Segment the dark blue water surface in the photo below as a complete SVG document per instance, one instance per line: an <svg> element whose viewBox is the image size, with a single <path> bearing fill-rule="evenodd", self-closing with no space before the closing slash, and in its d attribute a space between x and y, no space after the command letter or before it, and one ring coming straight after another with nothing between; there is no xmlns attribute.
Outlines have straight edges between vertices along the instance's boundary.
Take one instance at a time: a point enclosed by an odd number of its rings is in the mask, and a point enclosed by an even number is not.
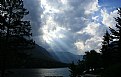
<svg viewBox="0 0 121 77"><path fill-rule="evenodd" d="M70 73L68 68L53 68L49 69L12 69L8 70L8 72L6 74L7 77L69 77L69 75Z"/></svg>

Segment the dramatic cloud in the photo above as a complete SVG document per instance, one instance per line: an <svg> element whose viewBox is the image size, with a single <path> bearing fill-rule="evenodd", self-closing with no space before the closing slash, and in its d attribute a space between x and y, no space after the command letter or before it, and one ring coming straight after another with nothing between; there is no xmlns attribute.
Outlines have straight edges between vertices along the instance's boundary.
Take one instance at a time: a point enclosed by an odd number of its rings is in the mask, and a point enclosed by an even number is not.
<svg viewBox="0 0 121 77"><path fill-rule="evenodd" d="M117 12L115 9L113 12L109 12L105 9L99 6L99 4L98 0L24 0L26 5L26 6L30 12L29 18L32 22L32 26L34 34L34 35L38 35L33 37L35 40L37 44L41 45L50 51L68 51L73 53L84 54L84 52L92 49L99 50L101 46L102 37L106 29L110 26L110 27L114 27L115 26L115 22L113 18L117 16Z"/></svg>
<svg viewBox="0 0 121 77"><path fill-rule="evenodd" d="M39 29L41 26L41 17L42 9L40 4L41 4L40 0L24 0L25 7L25 9L26 7L29 12L29 14L26 18L31 21L32 29L33 36L37 36L41 34L39 31Z"/></svg>
<svg viewBox="0 0 121 77"><path fill-rule="evenodd" d="M115 10L113 12L107 13L109 12L105 9L102 9L101 11L101 15L103 18L102 23L108 27L115 28L116 21L115 21L114 17L118 17L118 16L117 12L119 11Z"/></svg>
<svg viewBox="0 0 121 77"><path fill-rule="evenodd" d="M41 5L43 9L43 13L41 14L41 18L43 27L39 30L42 31L43 31L43 38L51 47L54 51L57 51L57 48L59 49L58 51L69 51L74 52L72 53L78 52L80 46L78 45L82 45L81 48L83 52L85 48L86 47L82 44L84 43L94 35L95 31L98 27L98 24L95 25L94 22L89 22L93 20L91 20L89 19L92 14L96 11L98 11L99 6L98 5L98 0L84 0L86 1L80 0L42 0L41 3L42 3ZM78 33L82 31L83 31L83 34L80 34ZM78 41L82 41L83 43L82 43ZM82 53L81 51L80 53ZM85 6L87 7L84 7ZM60 36L62 37L59 37Z"/></svg>

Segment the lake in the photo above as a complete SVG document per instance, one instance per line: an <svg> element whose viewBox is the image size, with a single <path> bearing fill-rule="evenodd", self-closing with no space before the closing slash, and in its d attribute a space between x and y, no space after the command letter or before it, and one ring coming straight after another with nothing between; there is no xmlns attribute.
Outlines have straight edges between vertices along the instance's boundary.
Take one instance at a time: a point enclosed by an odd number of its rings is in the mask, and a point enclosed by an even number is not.
<svg viewBox="0 0 121 77"><path fill-rule="evenodd" d="M69 77L69 75L70 73L68 68L53 68L49 69L12 69L7 71L10 71L6 73L7 77Z"/></svg>

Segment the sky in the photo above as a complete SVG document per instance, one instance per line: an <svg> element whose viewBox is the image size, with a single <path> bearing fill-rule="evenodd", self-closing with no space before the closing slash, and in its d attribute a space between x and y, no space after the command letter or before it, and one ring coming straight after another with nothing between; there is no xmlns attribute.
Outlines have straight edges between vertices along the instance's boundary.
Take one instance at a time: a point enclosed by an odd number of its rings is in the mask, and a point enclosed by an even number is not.
<svg viewBox="0 0 121 77"><path fill-rule="evenodd" d="M101 47L102 38L106 30L108 30L108 26L109 27L115 28L116 21L115 23L114 17L116 17L118 16L117 12L117 8L121 6L121 0L24 0L25 6L29 11L30 13L26 18L31 21L33 36L33 38L37 44L47 49L48 51L53 52L70 52L76 54L84 54L85 51L88 51L93 49L97 50L98 53Z"/></svg>

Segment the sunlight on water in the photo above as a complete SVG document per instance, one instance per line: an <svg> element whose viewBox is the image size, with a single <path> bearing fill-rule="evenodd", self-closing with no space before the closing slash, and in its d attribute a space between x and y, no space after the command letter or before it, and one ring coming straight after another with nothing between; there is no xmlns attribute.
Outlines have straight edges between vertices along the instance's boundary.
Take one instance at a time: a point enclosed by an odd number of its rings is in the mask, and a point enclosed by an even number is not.
<svg viewBox="0 0 121 77"><path fill-rule="evenodd" d="M10 71L6 74L7 76L5 77L48 77L49 75L49 77L53 76L62 77L69 77L69 69L67 68L55 68L53 69L16 69L8 70Z"/></svg>

